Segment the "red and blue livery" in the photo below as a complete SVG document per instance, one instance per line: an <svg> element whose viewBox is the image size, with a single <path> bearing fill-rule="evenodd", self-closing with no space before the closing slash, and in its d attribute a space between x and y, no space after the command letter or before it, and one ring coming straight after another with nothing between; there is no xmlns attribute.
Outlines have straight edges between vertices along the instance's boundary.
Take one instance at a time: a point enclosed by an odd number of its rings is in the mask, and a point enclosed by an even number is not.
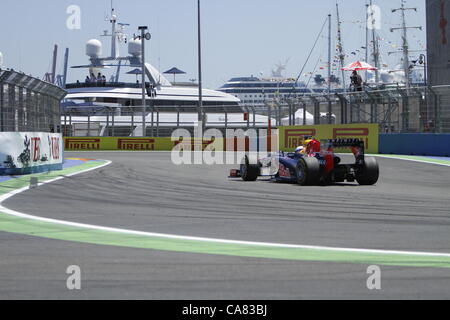
<svg viewBox="0 0 450 320"><path fill-rule="evenodd" d="M319 142L315 140L307 146L304 154L296 152L281 152L259 159L254 155L250 153L245 156L241 163L240 168L231 170L230 175L231 178L241 178L245 181L254 181L261 176L271 177L272 181L297 183L301 185L310 185L329 184L341 182L356 182L362 185L373 185L378 181L379 175L379 168L376 159L372 157L366 157L364 154L364 142L358 139L332 139ZM342 159L333 151L337 148L350 148L354 156L354 162L346 164L342 163Z"/></svg>

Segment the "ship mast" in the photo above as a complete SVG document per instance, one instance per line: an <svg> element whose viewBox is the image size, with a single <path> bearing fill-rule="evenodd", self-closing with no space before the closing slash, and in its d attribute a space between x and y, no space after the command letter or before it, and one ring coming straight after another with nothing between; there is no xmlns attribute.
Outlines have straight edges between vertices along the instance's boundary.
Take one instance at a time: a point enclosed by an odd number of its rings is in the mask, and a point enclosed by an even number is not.
<svg viewBox="0 0 450 320"><path fill-rule="evenodd" d="M329 14L328 17L328 64L328 93L332 92L331 91L331 64L331 55L332 57L331 50L331 14Z"/></svg>
<svg viewBox="0 0 450 320"><path fill-rule="evenodd" d="M418 29L422 30L422 27L407 27L406 22L405 11L409 10L413 10L417 12L417 8L406 8L405 5L406 0L402 0L401 8L393 9L392 12L394 13L401 10L402 20L402 27L398 28L391 28L391 33L395 30L402 30L402 40L403 44L402 48L403 54L403 66L405 74L405 85L408 90L410 87L410 80L409 73L410 75L409 60L409 47L407 37L407 29Z"/></svg>
<svg viewBox="0 0 450 320"><path fill-rule="evenodd" d="M345 73L343 69L345 66L345 55L343 49L342 34L340 17L339 12L339 6L337 1L336 0L337 18L337 31L339 56L341 72L342 72L342 82L343 88L345 91L346 87L345 78Z"/></svg>
<svg viewBox="0 0 450 320"><path fill-rule="evenodd" d="M369 5L366 1L366 20L365 29L366 33L365 38L365 62L368 62L369 56ZM365 76L366 82L367 80L367 75L368 73L366 69Z"/></svg>
<svg viewBox="0 0 450 320"><path fill-rule="evenodd" d="M328 94L330 94L331 90L331 18L331 14L329 14L328 17L328 23L329 27L328 34ZM328 115L327 113L328 120L328 124L332 124L332 106L331 99L329 99L328 102Z"/></svg>
<svg viewBox="0 0 450 320"><path fill-rule="evenodd" d="M373 54L373 58L375 69L376 67L375 74L375 82L377 86L379 83L379 64L380 66L379 59L380 55L379 51L378 38L376 34L375 25L376 27L377 23L374 13L374 9L372 0L370 0L370 4L369 8L370 12L370 21L369 25L371 25L372 33Z"/></svg>
<svg viewBox="0 0 450 320"><path fill-rule="evenodd" d="M120 60L119 46L118 45L120 42L127 41L127 37L124 31L124 26L130 26L126 23L121 23L117 22L117 16L111 0L111 17L106 19L111 23L111 34L106 29L101 36L107 37L111 37L111 52L110 57L103 60Z"/></svg>
<svg viewBox="0 0 450 320"><path fill-rule="evenodd" d="M116 27L117 17L114 13L114 8L112 8L111 11L111 16L110 21L112 25L111 40L111 58L115 59L117 58L116 47L117 43L116 36Z"/></svg>

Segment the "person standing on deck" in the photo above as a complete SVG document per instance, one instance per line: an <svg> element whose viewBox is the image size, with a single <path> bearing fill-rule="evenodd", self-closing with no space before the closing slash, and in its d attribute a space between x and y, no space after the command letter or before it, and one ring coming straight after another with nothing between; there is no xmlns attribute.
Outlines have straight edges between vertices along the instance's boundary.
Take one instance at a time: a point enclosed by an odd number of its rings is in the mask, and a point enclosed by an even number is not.
<svg viewBox="0 0 450 320"><path fill-rule="evenodd" d="M362 77L358 74L356 70L355 69L352 73L351 78L350 76L352 86L355 92L356 91L363 91L363 82Z"/></svg>

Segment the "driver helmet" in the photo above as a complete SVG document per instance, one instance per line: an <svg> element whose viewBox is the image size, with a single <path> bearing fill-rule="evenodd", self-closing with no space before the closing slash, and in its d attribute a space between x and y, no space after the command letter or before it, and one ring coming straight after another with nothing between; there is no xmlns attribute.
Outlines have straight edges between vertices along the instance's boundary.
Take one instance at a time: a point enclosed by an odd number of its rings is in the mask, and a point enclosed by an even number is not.
<svg viewBox="0 0 450 320"><path fill-rule="evenodd" d="M304 146L299 146L295 149L295 153L300 153L304 150Z"/></svg>
<svg viewBox="0 0 450 320"><path fill-rule="evenodd" d="M304 138L303 142L303 146L305 147L309 144L308 143L312 141L313 137L310 135L305 135Z"/></svg>

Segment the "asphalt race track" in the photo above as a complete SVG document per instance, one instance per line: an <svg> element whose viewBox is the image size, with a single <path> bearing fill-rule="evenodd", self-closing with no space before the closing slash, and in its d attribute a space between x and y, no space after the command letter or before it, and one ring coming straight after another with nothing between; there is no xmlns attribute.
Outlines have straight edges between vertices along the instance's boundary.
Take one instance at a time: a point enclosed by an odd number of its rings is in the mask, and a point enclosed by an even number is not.
<svg viewBox="0 0 450 320"><path fill-rule="evenodd" d="M178 235L248 241L353 248L450 253L450 167L393 159L378 158L381 172L379 182L374 186L360 186L353 184L305 187L259 180L253 183L227 179L230 165L172 165L169 152L135 153L120 152L78 153L66 153L65 157L83 157L112 160L111 164L96 170L65 178L19 194L3 202L4 207L32 215L101 226ZM142 249L64 241L0 231L0 299L383 299L450 299L450 268L398 266L381 266L381 290L369 290L366 285L368 264L348 262L302 261ZM68 265L79 265L82 272L82 290L67 290L66 285Z"/></svg>

